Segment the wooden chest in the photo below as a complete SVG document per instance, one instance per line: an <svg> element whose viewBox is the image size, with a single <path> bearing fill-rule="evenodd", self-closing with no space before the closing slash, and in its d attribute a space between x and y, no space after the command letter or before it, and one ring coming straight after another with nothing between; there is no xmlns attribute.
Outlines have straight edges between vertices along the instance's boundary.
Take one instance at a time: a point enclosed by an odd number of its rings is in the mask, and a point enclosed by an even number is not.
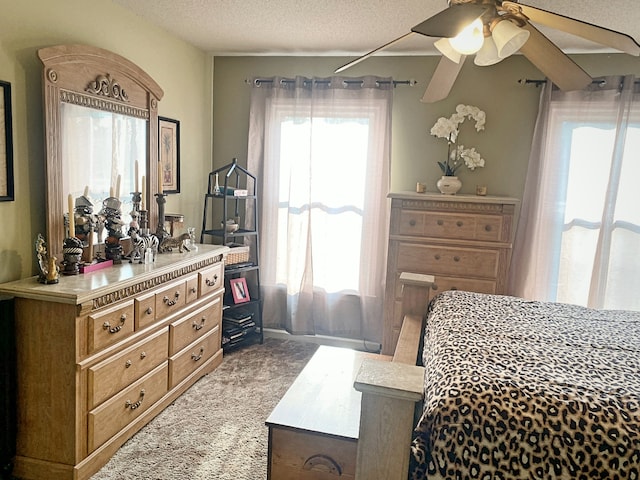
<svg viewBox="0 0 640 480"><path fill-rule="evenodd" d="M382 354L392 354L395 348L402 320L401 309L401 291L398 279L401 272L409 272L433 275L435 279L430 295L452 289L501 294L506 293L507 281L516 217L519 201L515 198L465 195L419 194L410 191L389 195L391 199L391 210L384 314Z"/></svg>
<svg viewBox="0 0 640 480"><path fill-rule="evenodd" d="M336 478L354 479L355 475L360 416L361 393L354 389L353 384L364 358L384 358L379 355L355 351L350 349L321 346L300 374L266 421L269 431L268 480L330 480Z"/></svg>

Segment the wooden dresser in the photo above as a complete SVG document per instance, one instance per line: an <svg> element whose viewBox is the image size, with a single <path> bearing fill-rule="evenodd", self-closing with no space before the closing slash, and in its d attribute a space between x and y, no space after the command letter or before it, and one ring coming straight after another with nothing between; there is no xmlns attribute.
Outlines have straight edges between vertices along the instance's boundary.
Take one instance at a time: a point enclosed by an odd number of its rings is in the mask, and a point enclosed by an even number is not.
<svg viewBox="0 0 640 480"><path fill-rule="evenodd" d="M87 479L109 460L123 443L202 376L216 368L222 361L221 336L221 304L224 281L223 259L229 248L200 244L197 252L159 254L153 264L122 264L87 274L60 278L56 285L40 285L34 277L0 285L0 294L14 295L16 317L18 433L14 476L25 479Z"/></svg>
<svg viewBox="0 0 640 480"><path fill-rule="evenodd" d="M411 192L390 193L391 208L384 316L382 354L390 354L395 350L401 324L401 290L398 279L401 272L409 272L433 275L435 279L430 296L446 290L456 289L486 293L505 293L519 199L505 197L465 195L445 195L433 193L419 194Z"/></svg>

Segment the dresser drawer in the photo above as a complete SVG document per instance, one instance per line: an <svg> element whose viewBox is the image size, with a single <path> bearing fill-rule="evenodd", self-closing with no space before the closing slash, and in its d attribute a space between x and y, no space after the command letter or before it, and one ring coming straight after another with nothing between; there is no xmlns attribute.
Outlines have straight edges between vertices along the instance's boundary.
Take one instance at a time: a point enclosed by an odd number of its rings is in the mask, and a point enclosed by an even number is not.
<svg viewBox="0 0 640 480"><path fill-rule="evenodd" d="M213 327L212 331L177 354L169 358L169 387L173 388L221 350L221 334L219 325Z"/></svg>
<svg viewBox="0 0 640 480"><path fill-rule="evenodd" d="M399 226L399 234L406 235L484 241L501 241L503 225L503 217L494 215L464 214L413 211L404 210L400 213Z"/></svg>
<svg viewBox="0 0 640 480"><path fill-rule="evenodd" d="M88 341L89 351L93 352L123 339L130 335L134 330L134 301L130 300L119 304L117 306L94 313L88 316Z"/></svg>
<svg viewBox="0 0 640 480"><path fill-rule="evenodd" d="M151 324L155 321L155 294L150 293L148 294L139 296L134 300L135 312L135 331L139 330Z"/></svg>
<svg viewBox="0 0 640 480"><path fill-rule="evenodd" d="M436 276L432 289L431 297L432 297L444 291L453 290L457 290L491 294L497 293L497 285L496 281L463 278L459 278L442 276Z"/></svg>
<svg viewBox="0 0 640 480"><path fill-rule="evenodd" d="M327 436L318 433L299 431L284 428L272 427L270 433L271 449L271 459L269 467L269 480L331 480L337 478L355 479L357 441Z"/></svg>
<svg viewBox="0 0 640 480"><path fill-rule="evenodd" d="M199 298L198 291L198 277L199 276L195 275L190 278L186 280L186 297L185 301L187 305L188 304L198 299Z"/></svg>
<svg viewBox="0 0 640 480"><path fill-rule="evenodd" d="M142 378L98 407L88 413L88 451L92 452L119 431L140 416L167 393L168 366L167 361Z"/></svg>
<svg viewBox="0 0 640 480"><path fill-rule="evenodd" d="M223 263L219 263L198 273L199 279L199 293L201 297L217 290L223 286Z"/></svg>
<svg viewBox="0 0 640 480"><path fill-rule="evenodd" d="M175 322L170 325L170 340L169 355L174 355L188 345L203 337L217 326L219 328L221 307L221 296L218 295L210 302L184 318Z"/></svg>
<svg viewBox="0 0 640 480"><path fill-rule="evenodd" d="M179 310L186 304L186 281L181 281L161 290L155 294L155 299L156 319L163 318Z"/></svg>
<svg viewBox="0 0 640 480"><path fill-rule="evenodd" d="M499 257L499 250L490 249L450 247L431 245L400 243L398 250L397 263L397 271L403 271L436 275L441 274L450 276L496 278L498 273Z"/></svg>
<svg viewBox="0 0 640 480"><path fill-rule="evenodd" d="M165 329L102 362L88 369L88 382L89 408L95 407L111 396L146 374L166 360L168 345L168 331Z"/></svg>

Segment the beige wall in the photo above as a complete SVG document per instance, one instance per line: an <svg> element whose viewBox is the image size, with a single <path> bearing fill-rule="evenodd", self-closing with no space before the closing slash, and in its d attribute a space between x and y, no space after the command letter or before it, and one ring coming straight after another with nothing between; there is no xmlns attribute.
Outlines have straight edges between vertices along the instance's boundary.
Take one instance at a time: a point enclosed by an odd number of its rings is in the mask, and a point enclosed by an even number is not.
<svg viewBox="0 0 640 480"><path fill-rule="evenodd" d="M543 79L543 75L522 56L516 55L492 67L477 67L468 59L449 97L443 101L432 104L424 104L419 101L437 63L436 57L372 57L344 73L350 76L372 74L392 77L397 80L415 79L419 83L416 87L398 86L394 94L392 168L391 191L414 189L417 181L426 182L428 190L435 191L435 183L441 174L436 161L446 159L446 143L428 133L439 116L448 117L459 103L474 104L487 112L486 130L478 135L466 121L459 141L467 146L475 146L486 160L486 167L472 172L463 168L459 175L464 184L461 193L474 193L476 184L487 185L489 194L513 196L521 199L524 184L532 134L538 109L539 89L532 85L524 86L518 83L518 79ZM331 76L334 69L346 62L344 58L316 57L219 57L215 59L214 100L214 165L220 166L237 156L242 162L246 158L250 86L245 83L245 79L254 76ZM640 60L626 55L578 55L573 58L593 76L613 74L640 73Z"/></svg>
<svg viewBox="0 0 640 480"><path fill-rule="evenodd" d="M460 171L459 175L464 185L461 193L474 192L476 183L488 185L489 193L518 196L522 190L531 136L537 110L538 90L533 86L522 86L517 83L518 78L541 78L540 74L522 57L510 58L492 68L477 68L470 62L465 66L451 95L443 101L433 104L422 104L420 99L437 62L437 57L374 57L345 72L350 76L373 74L392 77L397 80L416 79L418 86L397 86L394 93L392 144L392 167L391 190L415 189L416 181L426 182L428 190L435 191L435 184L441 173L436 161L446 159L447 143L430 135L431 127L439 117L452 115L458 103L474 104L487 112L486 131L477 135L471 122L466 122L460 140L465 146L475 146L487 161L486 169ZM246 78L254 76L331 76L334 69L345 62L345 58L311 57L219 57L215 60L214 99L214 164L221 164L233 157L246 158L250 86L244 83Z"/></svg>
<svg viewBox="0 0 640 480"><path fill-rule="evenodd" d="M202 172L211 171L211 88L213 64L210 56L160 29L144 22L134 14L109 1L95 3L82 0L20 0L3 7L0 19L0 80L11 82L13 94L15 202L0 202L0 217L4 226L0 231L0 283L35 274L33 242L38 233L45 233L44 210L45 206L43 170L44 166L41 65L35 52L42 47L67 43L87 44L113 51L136 63L159 83L165 94L159 106L159 115L181 120L181 194L168 196L167 211L184 213L187 223L198 226L201 221L202 197L205 187Z"/></svg>

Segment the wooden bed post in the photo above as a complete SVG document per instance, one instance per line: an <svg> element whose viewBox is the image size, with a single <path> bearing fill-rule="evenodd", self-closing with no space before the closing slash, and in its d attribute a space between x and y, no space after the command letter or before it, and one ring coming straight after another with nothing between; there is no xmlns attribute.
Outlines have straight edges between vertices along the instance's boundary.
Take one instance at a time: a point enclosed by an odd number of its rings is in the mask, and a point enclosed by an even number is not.
<svg viewBox="0 0 640 480"><path fill-rule="evenodd" d="M400 277L403 290L402 294L403 322L392 362L370 359L364 361L354 383L354 388L362 393L360 421L356 468L356 480L407 480L414 417L415 403L421 400L423 395L424 368L416 365L423 332L423 322L429 297L429 291L434 281L433 276L409 273L402 273Z"/></svg>

